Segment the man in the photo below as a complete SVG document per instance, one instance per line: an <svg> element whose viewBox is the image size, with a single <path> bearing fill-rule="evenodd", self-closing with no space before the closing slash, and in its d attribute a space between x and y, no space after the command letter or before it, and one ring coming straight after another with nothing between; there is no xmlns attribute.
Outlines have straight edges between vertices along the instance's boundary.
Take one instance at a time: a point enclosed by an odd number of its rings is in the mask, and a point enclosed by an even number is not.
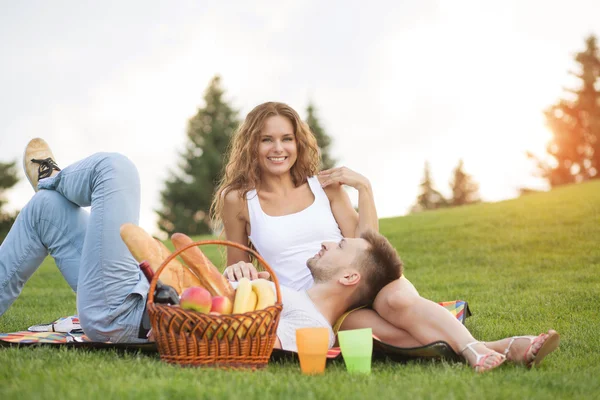
<svg viewBox="0 0 600 400"><path fill-rule="evenodd" d="M283 309L277 333L278 339L276 347L296 351L295 334L296 329L304 327L327 327L330 333L329 346L333 346L335 340L332 326L347 310L372 304L378 292L385 286L401 277L403 265L395 250L386 238L379 234L371 231L365 233L359 238L342 239L339 243L325 242L318 254L308 260L307 265L311 272L316 283L306 291L296 291L282 286Z"/></svg>
<svg viewBox="0 0 600 400"><path fill-rule="evenodd" d="M26 175L36 193L22 210L0 249L0 317L19 295L24 285L48 254L54 257L59 269L73 290L77 292L77 308L81 325L86 335L95 341L128 342L142 342L148 339L138 337L149 285L132 256L120 237L119 230L123 223L139 223L140 185L136 168L126 157L115 153L98 153L60 170L48 145L41 139L33 139L26 147L23 163ZM295 328L326 325L330 330L330 345L334 344L331 324L350 307L371 303L381 288L401 276L402 264L395 251L383 236L376 233L366 233L361 239L344 239L339 243L324 243L320 252L307 262L315 278L315 284L308 292L298 292L282 287L284 307L278 331L278 347L295 351ZM81 208L91 206L90 214Z"/></svg>
<svg viewBox="0 0 600 400"><path fill-rule="evenodd" d="M0 316L4 313L21 292L23 286L48 254L53 256L60 271L69 285L77 294L77 308L82 328L88 337L95 341L128 342L143 342L147 340L137 338L149 285L119 234L119 227L125 223L138 224L140 199L140 186L138 173L132 162L122 155L113 153L98 153L60 170L46 142L41 139L32 139L25 149L23 163L26 175L36 193L21 211L0 248ZM89 213L81 207L92 206Z"/></svg>

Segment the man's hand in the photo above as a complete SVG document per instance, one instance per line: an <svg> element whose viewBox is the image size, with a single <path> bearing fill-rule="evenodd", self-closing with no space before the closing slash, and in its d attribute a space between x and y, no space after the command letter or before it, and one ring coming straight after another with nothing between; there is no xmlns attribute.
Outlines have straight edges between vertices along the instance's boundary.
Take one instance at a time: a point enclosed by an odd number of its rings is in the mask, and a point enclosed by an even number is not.
<svg viewBox="0 0 600 400"><path fill-rule="evenodd" d="M227 267L223 274L228 280L233 281L239 281L243 276L251 280L260 279L269 279L270 275L268 271L262 271L258 272L254 265L250 263L242 261Z"/></svg>

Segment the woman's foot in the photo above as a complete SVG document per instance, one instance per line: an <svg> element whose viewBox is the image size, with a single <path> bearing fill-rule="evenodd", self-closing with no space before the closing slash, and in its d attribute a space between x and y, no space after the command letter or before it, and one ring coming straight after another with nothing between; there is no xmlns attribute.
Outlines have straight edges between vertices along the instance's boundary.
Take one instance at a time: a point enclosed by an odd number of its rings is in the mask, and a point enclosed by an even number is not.
<svg viewBox="0 0 600 400"><path fill-rule="evenodd" d="M529 368L540 363L544 358L558 347L560 340L559 334L555 330L550 330L546 333L543 333L537 336L517 336L509 338L503 340L505 348L504 353L509 361L519 364L525 365Z"/></svg>
<svg viewBox="0 0 600 400"><path fill-rule="evenodd" d="M505 356L489 348L482 342L473 342L466 345L460 352L470 365L479 373L488 371L501 365L506 360Z"/></svg>

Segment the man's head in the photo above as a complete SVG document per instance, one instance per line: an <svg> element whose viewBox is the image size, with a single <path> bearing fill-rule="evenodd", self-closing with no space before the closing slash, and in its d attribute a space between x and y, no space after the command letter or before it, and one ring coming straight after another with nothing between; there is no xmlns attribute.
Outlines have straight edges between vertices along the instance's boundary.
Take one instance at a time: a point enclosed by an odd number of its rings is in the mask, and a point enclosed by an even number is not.
<svg viewBox="0 0 600 400"><path fill-rule="evenodd" d="M307 265L311 272L316 283L332 283L337 284L352 292L351 299L352 307L356 307L371 304L380 290L389 283L401 277L403 270L403 264L394 248L385 237L373 231L367 231L361 235L361 238L347 238L337 242L324 242L319 252L307 261Z"/></svg>

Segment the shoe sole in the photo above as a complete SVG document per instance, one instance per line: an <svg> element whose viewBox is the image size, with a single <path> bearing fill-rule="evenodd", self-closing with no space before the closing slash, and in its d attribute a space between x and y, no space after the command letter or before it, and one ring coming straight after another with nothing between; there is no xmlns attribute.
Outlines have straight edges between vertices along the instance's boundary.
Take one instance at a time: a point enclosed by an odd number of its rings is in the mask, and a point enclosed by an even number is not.
<svg viewBox="0 0 600 400"><path fill-rule="evenodd" d="M535 359L529 368L536 367L541 363L544 358L558 348L560 341L560 335L557 333L551 333L538 352Z"/></svg>
<svg viewBox="0 0 600 400"><path fill-rule="evenodd" d="M26 155L29 143L28 141L28 145L25 148L23 152L22 161L23 169L25 173L25 175L30 184L34 190L36 193L37 191L37 190L35 186L29 177L28 173L27 172L25 155Z"/></svg>

